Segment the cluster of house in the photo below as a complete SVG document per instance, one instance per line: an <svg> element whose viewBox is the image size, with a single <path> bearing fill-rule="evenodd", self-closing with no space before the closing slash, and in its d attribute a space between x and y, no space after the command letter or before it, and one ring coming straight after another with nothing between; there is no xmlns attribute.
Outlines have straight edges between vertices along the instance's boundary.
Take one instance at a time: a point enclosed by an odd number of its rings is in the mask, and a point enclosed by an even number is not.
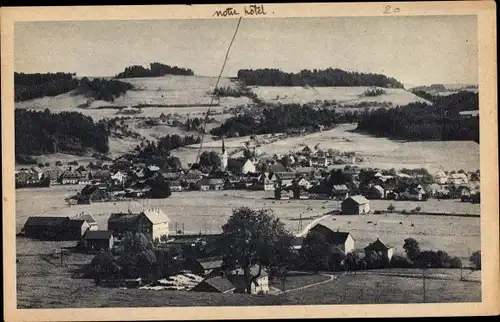
<svg viewBox="0 0 500 322"><path fill-rule="evenodd" d="M37 166L29 168L22 168L15 171L15 177L16 187L40 186L42 183L46 183L47 186L60 184L65 185L79 185L104 182L113 182L116 184L123 184L125 180L125 174L119 171L113 171L99 167L101 166L89 165L85 167L83 166L78 167L74 166L65 167L61 166L45 167L41 168Z"/></svg>
<svg viewBox="0 0 500 322"><path fill-rule="evenodd" d="M34 216L28 218L21 232L27 237L45 240L69 240L80 241L81 246L90 251L94 251L103 249L108 250L120 245L124 235L127 231L134 232L139 232L144 234L153 241L157 243L166 242L169 234L169 218L161 209L148 209L143 211L135 213L131 212L119 213L112 213L108 219L107 224L107 230L99 230L98 224L92 215L83 213L73 217L41 216Z"/></svg>

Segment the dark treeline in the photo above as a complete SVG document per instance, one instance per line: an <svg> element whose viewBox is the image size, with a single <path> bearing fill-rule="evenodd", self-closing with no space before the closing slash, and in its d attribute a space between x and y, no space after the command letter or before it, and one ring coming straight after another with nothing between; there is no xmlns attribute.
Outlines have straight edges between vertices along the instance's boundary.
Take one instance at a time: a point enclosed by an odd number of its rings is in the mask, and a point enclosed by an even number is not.
<svg viewBox="0 0 500 322"><path fill-rule="evenodd" d="M433 103L430 105L423 103L412 103L408 105L391 109L381 109L370 111L364 111L358 124L358 130L379 136L412 141L425 140L472 140L479 142L479 117L467 118L459 118L459 112L466 110L479 110L478 94L470 92L460 92L460 93L444 96L439 96L433 97Z"/></svg>
<svg viewBox="0 0 500 322"><path fill-rule="evenodd" d="M249 69L243 69L238 71L237 77L247 85L272 86L303 86L307 85L314 86L371 86L399 88L404 88L403 84L395 79L380 74L349 72L339 69L328 68L324 70L303 70L298 73L287 73L277 69L266 69L253 70Z"/></svg>
<svg viewBox="0 0 500 322"><path fill-rule="evenodd" d="M38 73L34 74L14 73L15 97L15 102L22 101L48 96L56 96L70 91L78 87L79 81L73 77L77 74L67 73L43 73L45 74Z"/></svg>
<svg viewBox="0 0 500 322"><path fill-rule="evenodd" d="M65 152L72 153L81 153L85 152L86 148L93 148L99 152L106 153L110 150L108 140L109 135L104 122L100 121L96 123L89 117L77 112L64 112L57 114L53 114L47 109L42 112L32 111L21 109L15 109L15 152L16 156L31 155L37 155L47 153Z"/></svg>
<svg viewBox="0 0 500 322"><path fill-rule="evenodd" d="M359 115L359 112L349 113L337 113L335 109L315 108L307 105L293 104L287 104L263 108L257 115L253 112L248 111L243 114L227 119L222 125L212 130L211 134L219 136L224 135L229 137L261 134L291 132L298 129L314 130L319 126L330 127L339 123L346 123L355 122Z"/></svg>
<svg viewBox="0 0 500 322"><path fill-rule="evenodd" d="M80 83L78 88L78 92L88 97L91 97L97 100L111 101L113 103L114 99L126 93L126 91L133 88L132 84L115 80L108 80L99 78L95 78L91 80L85 77L80 80Z"/></svg>
<svg viewBox="0 0 500 322"><path fill-rule="evenodd" d="M150 142L144 143L135 148L138 150L138 157L160 164L159 161L164 160L170 156L170 151L181 147L193 144L199 144L201 141L200 137L188 136L183 137L176 134L168 135L159 139L156 143L154 142Z"/></svg>
<svg viewBox="0 0 500 322"><path fill-rule="evenodd" d="M159 77L167 75L184 75L191 76L195 73L190 69L173 66L166 65L156 62L150 64L150 68L149 69L139 65L135 65L126 67L124 71L116 75L115 78L122 78L145 77Z"/></svg>

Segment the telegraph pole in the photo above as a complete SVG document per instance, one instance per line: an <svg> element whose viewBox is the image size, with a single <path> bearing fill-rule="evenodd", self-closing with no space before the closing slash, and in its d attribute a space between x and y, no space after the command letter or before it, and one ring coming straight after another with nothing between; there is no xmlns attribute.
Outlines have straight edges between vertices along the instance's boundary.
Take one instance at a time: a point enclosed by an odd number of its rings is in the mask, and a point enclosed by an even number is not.
<svg viewBox="0 0 500 322"><path fill-rule="evenodd" d="M426 303L426 278L425 280L426 276L426 269L424 266L423 271L423 303Z"/></svg>

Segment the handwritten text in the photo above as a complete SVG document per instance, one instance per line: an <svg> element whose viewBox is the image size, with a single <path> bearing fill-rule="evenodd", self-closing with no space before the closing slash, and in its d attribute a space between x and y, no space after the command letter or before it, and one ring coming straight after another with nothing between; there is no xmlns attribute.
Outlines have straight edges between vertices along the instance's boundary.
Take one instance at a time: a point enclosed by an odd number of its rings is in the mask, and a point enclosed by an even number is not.
<svg viewBox="0 0 500 322"><path fill-rule="evenodd" d="M256 16L267 15L267 12L265 10L263 5L252 5L248 6L243 7L243 14L246 16ZM221 10L216 10L212 16L220 17L239 16L241 12L237 11L237 9L232 7L228 7L228 8Z"/></svg>

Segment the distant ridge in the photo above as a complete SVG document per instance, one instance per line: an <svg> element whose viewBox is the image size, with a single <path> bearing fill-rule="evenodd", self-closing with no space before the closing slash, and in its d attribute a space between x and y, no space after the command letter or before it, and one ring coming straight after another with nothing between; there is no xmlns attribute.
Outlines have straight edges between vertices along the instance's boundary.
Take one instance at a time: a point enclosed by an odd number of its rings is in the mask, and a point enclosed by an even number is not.
<svg viewBox="0 0 500 322"><path fill-rule="evenodd" d="M116 75L115 78L124 78L147 77L161 77L167 75L176 75L193 76L194 74L193 70L176 66L172 66L163 64L161 63L155 62L150 64L150 69L142 67L144 66L136 65L126 67L124 71Z"/></svg>
<svg viewBox="0 0 500 322"><path fill-rule="evenodd" d="M237 78L247 85L270 86L305 86L307 85L320 87L321 86L337 86L341 87L362 86L372 86L388 88L399 88L404 89L404 85L395 79L381 74L350 72L340 69L329 68L322 70L303 70L298 73L290 73L284 72L278 69L242 69L238 71Z"/></svg>

